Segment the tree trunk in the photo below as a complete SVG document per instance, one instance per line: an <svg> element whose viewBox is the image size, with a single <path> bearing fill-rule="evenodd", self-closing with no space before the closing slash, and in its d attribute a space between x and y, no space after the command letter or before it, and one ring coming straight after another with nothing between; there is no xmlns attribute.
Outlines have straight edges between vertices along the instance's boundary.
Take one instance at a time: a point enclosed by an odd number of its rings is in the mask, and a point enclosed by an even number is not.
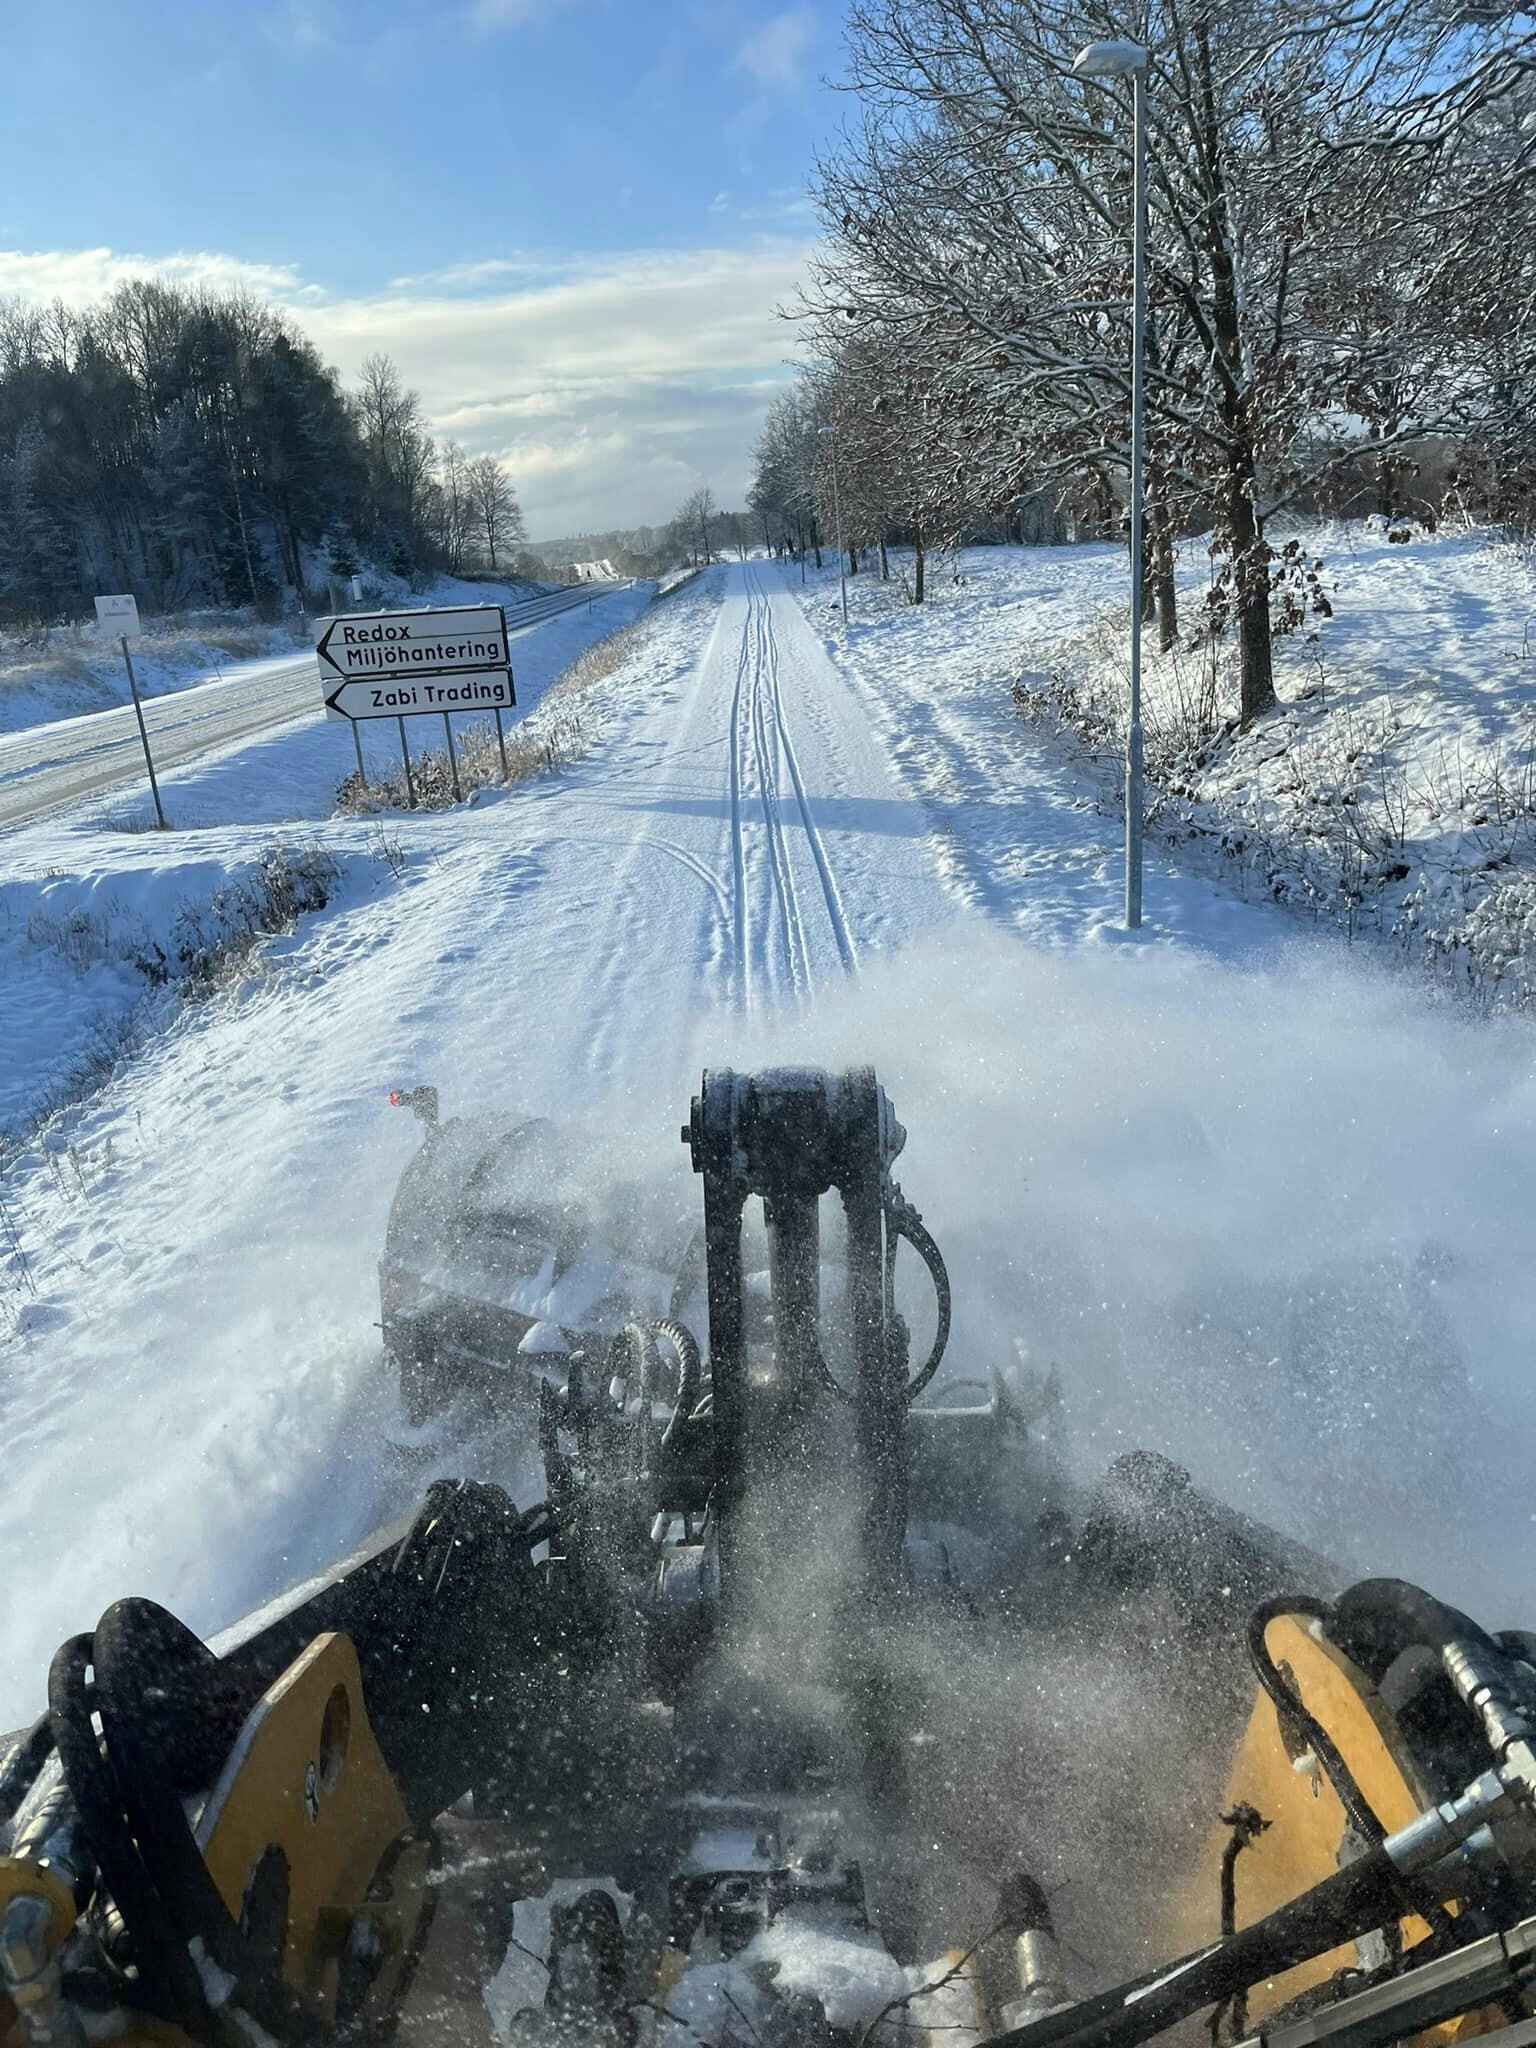
<svg viewBox="0 0 1536 2048"><path fill-rule="evenodd" d="M226 427L224 435L226 453L232 485L240 539L249 592L250 602L255 606L258 596L257 583L254 568L237 463L233 444Z"/></svg>
<svg viewBox="0 0 1536 2048"><path fill-rule="evenodd" d="M1227 438L1226 516L1239 632L1241 718L1245 725L1274 706L1267 555L1255 510L1257 468L1251 410L1255 397L1247 374L1238 304L1236 264L1222 163L1222 147L1212 79L1208 29L1202 24L1196 32L1210 193L1208 243L1213 288L1211 318L1223 365L1221 411Z"/></svg>
<svg viewBox="0 0 1536 2048"><path fill-rule="evenodd" d="M914 536L914 603L920 605L925 601L925 545L922 533L918 530Z"/></svg>
<svg viewBox="0 0 1536 2048"><path fill-rule="evenodd" d="M1232 560L1240 651L1240 715L1244 726L1276 704L1273 676L1267 551L1244 476L1235 476L1229 499L1229 520L1232 536Z"/></svg>
<svg viewBox="0 0 1536 2048"><path fill-rule="evenodd" d="M1165 501L1159 495L1152 504L1153 556L1153 585L1159 629L1159 649L1165 654L1178 644L1179 636L1172 525Z"/></svg>
<svg viewBox="0 0 1536 2048"><path fill-rule="evenodd" d="M881 571L881 581L890 581L890 574L886 539L882 533L879 544Z"/></svg>

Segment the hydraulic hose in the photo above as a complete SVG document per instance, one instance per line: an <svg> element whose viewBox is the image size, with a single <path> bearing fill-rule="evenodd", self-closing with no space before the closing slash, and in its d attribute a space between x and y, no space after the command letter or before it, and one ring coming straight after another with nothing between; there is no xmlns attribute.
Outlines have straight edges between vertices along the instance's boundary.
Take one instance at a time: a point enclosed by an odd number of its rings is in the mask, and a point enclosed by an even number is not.
<svg viewBox="0 0 1536 2048"><path fill-rule="evenodd" d="M904 1238L915 1250L927 1269L934 1286L937 1311L936 1335L927 1359L908 1384L905 1397L909 1406L925 1390L938 1370L947 1346L952 1321L952 1294L946 1266L937 1244L922 1222L919 1213L902 1198L890 1211L892 1226L896 1236Z"/></svg>
<svg viewBox="0 0 1536 2048"><path fill-rule="evenodd" d="M268 2030L287 2042L306 2043L317 2038L314 2024L290 1988L255 1953L212 1882L180 1800L185 1787L173 1773L178 1762L202 1776L210 1740L219 1741L218 1659L171 1614L146 1600L123 1600L107 1609L93 1636L74 1636L56 1653L49 1675L50 1723L69 1792L104 1883L129 1933L144 1998L154 2012L203 2035L212 2032L207 1995L187 1944L200 1936L211 1959L235 1980L241 2005ZM201 1713L185 1714L177 1695L191 1680ZM96 1735L92 1715L100 1715L103 1741Z"/></svg>
<svg viewBox="0 0 1536 2048"><path fill-rule="evenodd" d="M164 2018L206 2026L207 2004L200 1977L140 1854L127 1818L114 1770L93 1729L94 1691L85 1681L93 1660L93 1638L80 1634L63 1643L51 1662L48 1685L50 1725L69 1792L102 1878L132 1940L143 1995L152 2010Z"/></svg>
<svg viewBox="0 0 1536 2048"><path fill-rule="evenodd" d="M49 1717L45 1712L31 1727L20 1734L0 1770L0 1828L8 1826L37 1779L54 1747L54 1739Z"/></svg>
<svg viewBox="0 0 1536 2048"><path fill-rule="evenodd" d="M1345 1760L1330 1737L1275 1664L1268 1651L1266 1633L1269 1622L1289 1614L1332 1624L1334 1611L1325 1603L1306 1595L1283 1595L1266 1600L1254 1609L1247 1626L1246 1647L1257 1678L1284 1721L1293 1722L1320 1765L1358 1835L1372 1848L1385 1839L1386 1829L1364 1797Z"/></svg>
<svg viewBox="0 0 1536 2048"><path fill-rule="evenodd" d="M670 1447L698 1404L702 1372L701 1356L699 1346L691 1331L679 1320L671 1316L655 1319L648 1325L653 1335L670 1343L677 1354L679 1369L678 1395L670 1418L662 1434L661 1447L664 1452Z"/></svg>

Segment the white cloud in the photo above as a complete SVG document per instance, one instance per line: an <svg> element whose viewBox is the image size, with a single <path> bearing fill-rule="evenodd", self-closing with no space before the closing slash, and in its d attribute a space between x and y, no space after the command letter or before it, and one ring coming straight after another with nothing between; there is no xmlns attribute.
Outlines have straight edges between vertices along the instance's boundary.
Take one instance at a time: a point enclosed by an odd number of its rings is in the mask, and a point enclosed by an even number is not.
<svg viewBox="0 0 1536 2048"><path fill-rule="evenodd" d="M749 37L738 53L737 65L753 74L762 85L773 87L793 86L798 81L802 62L811 45L814 35L814 17L809 7L797 6L772 17Z"/></svg>
<svg viewBox="0 0 1536 2048"><path fill-rule="evenodd" d="M318 287L302 284L296 266L255 263L212 252L186 252L154 258L99 248L76 251L30 252L0 250L0 295L50 303L57 299L74 308L100 300L123 281L148 276L170 283L223 291L243 288L299 307L323 295Z"/></svg>
<svg viewBox="0 0 1536 2048"><path fill-rule="evenodd" d="M448 266L436 271L397 277L389 281L390 290L406 290L428 287L473 289L496 283L505 283L515 278L529 280L564 275L569 266L538 257L519 256L511 258L485 259Z"/></svg>
<svg viewBox="0 0 1536 2048"><path fill-rule="evenodd" d="M663 518L700 481L710 481L722 502L741 503L750 475L751 449L771 392L786 377L797 334L774 310L794 297L811 248L804 240L768 236L747 247L629 252L597 258L559 254L482 259L356 297L341 297L303 280L293 266L249 264L223 255L124 256L107 249L29 254L0 252L0 293L84 305L126 277L147 275L223 288L244 284L285 307L349 381L371 351L388 352L421 396L434 431L505 459L521 494L531 533L544 536Z"/></svg>
<svg viewBox="0 0 1536 2048"><path fill-rule="evenodd" d="M728 189L722 189L716 193L709 205L708 211L715 214L721 214L730 210L731 194Z"/></svg>

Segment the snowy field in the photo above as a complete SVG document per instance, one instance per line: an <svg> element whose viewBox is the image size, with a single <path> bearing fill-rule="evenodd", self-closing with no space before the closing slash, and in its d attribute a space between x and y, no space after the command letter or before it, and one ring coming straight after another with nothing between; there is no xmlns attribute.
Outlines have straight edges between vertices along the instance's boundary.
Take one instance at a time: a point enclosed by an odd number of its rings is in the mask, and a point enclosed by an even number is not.
<svg viewBox="0 0 1536 2048"><path fill-rule="evenodd" d="M0 633L0 733L13 732L130 702L130 691L118 641L94 621L50 629L45 636ZM214 680L255 673L307 651L313 642L290 623L262 624L245 612L145 618L143 635L132 643L136 679L142 697L161 696ZM443 576L423 592L413 593L399 577L379 577L383 606L513 604L537 595L545 586L512 580L494 584Z"/></svg>
<svg viewBox="0 0 1536 2048"><path fill-rule="evenodd" d="M589 750L567 770L443 814L336 820L329 801L351 751L339 728L300 729L178 776L177 809L201 821L167 841L106 829L103 807L8 839L0 970L13 1129L54 1078L75 1016L122 1007L121 966L71 966L27 936L30 919L117 900L151 927L274 841L321 847L342 870L330 904L266 947L270 971L204 1001L174 1005L109 1088L15 1152L0 1182L1 1429L12 1453L0 1533L29 1563L0 1680L0 1726L36 1710L53 1646L126 1590L158 1597L206 1633L326 1560L444 1469L479 1470L527 1493L525 1446L487 1438L411 1450L378 1354L376 1270L389 1198L417 1131L384 1103L390 1086L435 1082L449 1113L599 1112L613 1135L593 1174L690 1192L677 1130L703 1064L873 1060L911 1134L900 1175L951 1262L957 1373L1027 1353L1063 1372L1073 1456L1088 1474L1139 1443L1178 1455L1221 1495L1373 1571L1416 1577L1505 1625L1520 1619L1536 1291L1525 1220L1536 1205L1536 1085L1526 1024L1475 1021L1377 957L1151 850L1143 939L1118 931L1119 833L1069 745L1018 719L1007 691L1028 636L1080 634L1115 596L1113 551L996 551L918 616L860 577L845 637L831 591L762 561L718 568L650 614L626 663L594 693ZM575 653L579 623L553 622L549 676Z"/></svg>

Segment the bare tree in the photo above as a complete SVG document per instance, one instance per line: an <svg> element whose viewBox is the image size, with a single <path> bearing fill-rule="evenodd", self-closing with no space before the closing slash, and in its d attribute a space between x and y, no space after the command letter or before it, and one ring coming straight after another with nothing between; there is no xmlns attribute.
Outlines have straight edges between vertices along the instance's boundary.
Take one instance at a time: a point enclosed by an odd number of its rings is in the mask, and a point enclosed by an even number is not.
<svg viewBox="0 0 1536 2048"><path fill-rule="evenodd" d="M483 542L490 568L498 568L498 555L506 555L521 544L526 537L522 512L505 471L494 457L487 455L475 459L468 467L468 487L479 539Z"/></svg>

